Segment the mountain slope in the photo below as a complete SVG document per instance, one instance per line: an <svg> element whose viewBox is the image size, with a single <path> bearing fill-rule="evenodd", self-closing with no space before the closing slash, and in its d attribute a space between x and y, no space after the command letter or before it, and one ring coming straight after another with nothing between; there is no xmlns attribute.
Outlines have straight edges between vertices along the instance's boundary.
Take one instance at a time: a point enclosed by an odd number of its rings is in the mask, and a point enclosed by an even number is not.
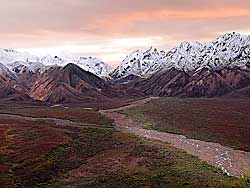
<svg viewBox="0 0 250 188"><path fill-rule="evenodd" d="M142 51L139 50L134 52L126 57L121 64L121 65L116 68L111 75L115 78L119 78L127 76L131 74L143 77L148 77L160 70L169 70L173 68L186 71L186 72L195 71L203 68L207 68L211 70L217 70L222 69L226 67L240 67L245 68L250 61L250 36L233 33L229 33L219 37L215 40L211 42L184 42L179 45L168 52L160 51L154 48Z"/></svg>
<svg viewBox="0 0 250 188"><path fill-rule="evenodd" d="M171 70L160 71L150 77L142 81L134 82L131 87L138 89L149 95L165 96L169 96L174 97L174 96L185 97L211 97L230 96L234 96L234 97L243 95L246 97L250 95L246 93L250 89L243 89L245 88L249 88L250 84L250 69L248 68L237 67L231 68L230 67L219 70L213 70L206 68L201 69L195 72L187 72L183 70L179 70L175 68L169 69Z"/></svg>
<svg viewBox="0 0 250 188"><path fill-rule="evenodd" d="M72 103L76 104L87 103L100 103L109 101L113 98L119 99L134 96L141 96L144 94L134 89L127 89L127 87L122 85L116 85L105 80L89 72L82 69L78 66L72 63L70 63L64 67L58 66L52 66L43 68L38 70L34 72L30 71L26 71L14 72L10 70L2 64L0 64L0 86L2 90L1 93L0 98L4 98L9 99L16 100L20 99L22 102L26 97L28 101L29 97L30 98L37 100L53 103Z"/></svg>
<svg viewBox="0 0 250 188"><path fill-rule="evenodd" d="M1 100L10 101L32 101L33 99L28 95L18 91L15 89L11 87L7 86L2 86L1 84L0 89L0 98Z"/></svg>
<svg viewBox="0 0 250 188"><path fill-rule="evenodd" d="M17 76L4 65L1 62L0 64L0 87L14 88L15 90L25 94L28 94L28 90L27 89L19 80Z"/></svg>
<svg viewBox="0 0 250 188"><path fill-rule="evenodd" d="M55 103L62 102L85 101L94 100L98 98L106 99L104 91L109 89L109 87L104 80L100 78L89 72L85 71L76 65L74 64L69 64L64 67L54 67L44 72L34 85L32 91L32 98L36 99Z"/></svg>

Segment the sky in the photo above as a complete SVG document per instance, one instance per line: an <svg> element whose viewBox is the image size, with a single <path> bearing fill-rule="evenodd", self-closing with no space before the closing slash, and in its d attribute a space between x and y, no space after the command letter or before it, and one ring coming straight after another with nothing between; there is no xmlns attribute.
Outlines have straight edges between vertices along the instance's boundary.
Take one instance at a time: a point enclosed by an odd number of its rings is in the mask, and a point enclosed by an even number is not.
<svg viewBox="0 0 250 188"><path fill-rule="evenodd" d="M135 50L148 48L152 46L164 50L169 50L181 42L186 41L209 41L213 40L222 34L235 31L244 34L250 34L250 0L0 0L0 40L1 48L9 48L39 54L54 54L62 52L85 56L95 56L114 67L118 65L128 54Z"/></svg>

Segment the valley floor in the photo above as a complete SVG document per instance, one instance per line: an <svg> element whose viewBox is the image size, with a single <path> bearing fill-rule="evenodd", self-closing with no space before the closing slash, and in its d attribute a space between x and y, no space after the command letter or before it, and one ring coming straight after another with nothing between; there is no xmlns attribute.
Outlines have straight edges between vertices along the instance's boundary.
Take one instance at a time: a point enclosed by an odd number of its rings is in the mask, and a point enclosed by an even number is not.
<svg viewBox="0 0 250 188"><path fill-rule="evenodd" d="M219 99L188 99L162 98L149 102L153 98L149 98L125 107L116 109L103 111L103 113L114 119L116 123L118 130L121 130L134 133L147 138L158 140L169 143L173 146L184 150L191 154L196 156L212 165L220 167L223 171L229 175L239 176L250 171L250 153L243 151L234 148L242 148L249 151L249 143L250 109L248 105L249 101L245 100ZM174 118L179 121L173 122ZM192 122L188 122L191 118ZM213 143L217 141L221 143ZM127 117L128 114L131 118ZM227 145L234 147L224 146Z"/></svg>
<svg viewBox="0 0 250 188"><path fill-rule="evenodd" d="M126 106L115 109L101 111L102 113L115 120L115 124L118 130L133 133L140 136L150 139L157 140L168 143L172 146L176 148L182 149L191 154L198 157L202 160L207 162L212 165L221 168L227 175L240 176L245 173L250 171L250 153L234 149L217 143L202 141L200 140L190 139L183 135L178 134L168 133L167 126L166 117L169 119L167 110L173 110L171 109L162 109L159 107L165 108L164 102L161 102L165 100L168 102L172 100L181 100L179 99L162 99L154 101L148 104L147 102L158 98L148 98L143 100L138 101ZM151 112L158 114L164 114L158 120L150 117L153 115ZM154 124L158 125L157 123L161 124L162 128L166 128L162 132L156 128L154 128ZM125 115L120 112L124 112L130 115L132 119ZM243 131L249 131L246 127L242 132L242 135L247 134ZM179 110L180 106L175 102L177 105L174 107ZM151 129L147 127L150 123L152 125ZM193 132L200 131L193 129ZM171 118L176 118L177 114ZM158 111L155 109L152 107L158 108ZM171 128L175 128L173 124ZM204 128L201 124L200 128ZM196 132L197 136L200 132ZM246 145L250 143L242 143ZM166 123L164 127L163 122ZM224 138L227 136L226 132ZM149 121L147 118L151 118ZM248 122L245 122L247 126ZM215 134L215 132L209 134ZM233 139L231 138L225 138L228 139Z"/></svg>
<svg viewBox="0 0 250 188"><path fill-rule="evenodd" d="M24 188L43 188L52 187L69 188L73 187L100 188L135 188L145 187L143 188L188 187L194 188L201 187L228 187L236 178L226 176L219 168L215 168L193 156L181 150L175 148L166 143L137 136L133 134L120 131L114 127L111 119L104 116L93 109L78 108L23 106L21 107L0 105L1 116L0 121L0 187L7 188L17 187ZM136 106L145 102L140 101L126 107ZM111 111L106 111L102 113L108 113Z"/></svg>
<svg viewBox="0 0 250 188"><path fill-rule="evenodd" d="M250 151L250 100L246 99L234 99L212 98L159 98L158 100L154 100L144 105L141 105L135 108L128 109L124 112L134 119L143 123L143 126L148 129L153 129L158 131L184 135L190 138L206 141L219 143L239 150Z"/></svg>

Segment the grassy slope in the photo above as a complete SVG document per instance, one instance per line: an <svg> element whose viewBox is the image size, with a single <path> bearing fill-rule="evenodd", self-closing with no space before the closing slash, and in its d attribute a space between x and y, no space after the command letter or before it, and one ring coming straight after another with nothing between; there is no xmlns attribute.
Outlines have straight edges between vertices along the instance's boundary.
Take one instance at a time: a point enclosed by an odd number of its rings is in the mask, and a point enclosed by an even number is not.
<svg viewBox="0 0 250 188"><path fill-rule="evenodd" d="M231 180L222 174L220 170L214 168L200 161L195 157L161 143L156 142L154 143L132 135L118 132L109 129L85 128L55 125L52 121L44 121L25 120L21 118L17 118L1 117L0 122L0 187L6 188L13 187L23 187L27 188L40 187L105 187L109 188L116 187L176 187L215 187L219 186L221 181L230 182ZM78 113L71 113L73 117L86 124L92 123L99 124L106 124L110 127L112 121L107 119L99 118L100 115L92 111L84 111L82 118ZM59 114L63 117L68 117L69 112L58 109L49 110L53 117ZM22 113L37 113L40 109L32 110L28 109L22 109ZM84 118L91 117L92 119Z"/></svg>
<svg viewBox="0 0 250 188"><path fill-rule="evenodd" d="M167 98L161 98L161 99L150 102L142 106L124 111L126 113L133 118L143 123L146 128L159 130L160 131L181 134L185 135L188 137L208 141L216 142L239 149L250 151L250 100L218 99L189 99Z"/></svg>

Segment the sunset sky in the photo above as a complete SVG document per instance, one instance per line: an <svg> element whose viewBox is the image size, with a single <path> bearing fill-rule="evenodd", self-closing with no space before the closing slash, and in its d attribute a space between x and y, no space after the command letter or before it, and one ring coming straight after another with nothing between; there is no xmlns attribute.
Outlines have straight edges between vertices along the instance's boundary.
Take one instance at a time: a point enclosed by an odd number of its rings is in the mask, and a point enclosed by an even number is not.
<svg viewBox="0 0 250 188"><path fill-rule="evenodd" d="M100 58L107 63L113 66L117 65L124 59L126 55L134 50L147 48L151 46L166 50L170 49L180 42L197 40L202 41L207 41L215 39L219 35L228 32L236 31L245 34L250 34L250 0L7 0L0 0L1 4L0 9L0 34L1 48L9 48L36 53L58 53L61 51L86 56L95 56Z"/></svg>

